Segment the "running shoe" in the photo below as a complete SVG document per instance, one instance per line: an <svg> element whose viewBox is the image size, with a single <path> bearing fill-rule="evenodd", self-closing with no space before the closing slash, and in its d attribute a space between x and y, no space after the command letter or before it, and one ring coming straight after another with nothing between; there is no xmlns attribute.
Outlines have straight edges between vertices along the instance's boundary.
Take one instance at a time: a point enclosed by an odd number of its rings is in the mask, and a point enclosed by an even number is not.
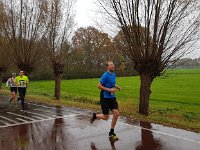
<svg viewBox="0 0 200 150"><path fill-rule="evenodd" d="M109 139L114 141L118 141L118 138L114 132L113 133L109 132Z"/></svg>
<svg viewBox="0 0 200 150"><path fill-rule="evenodd" d="M90 123L92 124L96 118L96 113L93 113L93 114L90 119Z"/></svg>

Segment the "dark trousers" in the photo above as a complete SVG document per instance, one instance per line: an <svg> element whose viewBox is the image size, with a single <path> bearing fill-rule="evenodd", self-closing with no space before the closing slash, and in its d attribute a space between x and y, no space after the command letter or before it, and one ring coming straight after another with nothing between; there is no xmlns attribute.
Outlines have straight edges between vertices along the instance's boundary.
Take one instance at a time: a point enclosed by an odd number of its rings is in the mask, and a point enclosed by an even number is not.
<svg viewBox="0 0 200 150"><path fill-rule="evenodd" d="M18 87L18 91L20 98L23 111L24 109L25 111L24 101L26 93L26 88L22 87L24 88L20 87Z"/></svg>

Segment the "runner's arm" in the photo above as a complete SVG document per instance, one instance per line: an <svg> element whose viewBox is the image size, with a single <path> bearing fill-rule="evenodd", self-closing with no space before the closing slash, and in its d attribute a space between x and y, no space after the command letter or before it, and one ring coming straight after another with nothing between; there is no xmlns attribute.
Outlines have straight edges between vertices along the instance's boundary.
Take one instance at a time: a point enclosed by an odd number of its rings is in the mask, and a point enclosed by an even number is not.
<svg viewBox="0 0 200 150"><path fill-rule="evenodd" d="M6 87L8 87L10 82L9 78L6 83Z"/></svg>
<svg viewBox="0 0 200 150"><path fill-rule="evenodd" d="M18 79L16 76L15 83L17 87L19 86Z"/></svg>
<svg viewBox="0 0 200 150"><path fill-rule="evenodd" d="M26 75L26 89L28 87L29 79Z"/></svg>
<svg viewBox="0 0 200 150"><path fill-rule="evenodd" d="M115 93L116 89L117 88L109 88L105 87L99 82L97 86L100 90L106 91L111 93Z"/></svg>
<svg viewBox="0 0 200 150"><path fill-rule="evenodd" d="M26 89L28 87L28 83L30 82L26 81Z"/></svg>

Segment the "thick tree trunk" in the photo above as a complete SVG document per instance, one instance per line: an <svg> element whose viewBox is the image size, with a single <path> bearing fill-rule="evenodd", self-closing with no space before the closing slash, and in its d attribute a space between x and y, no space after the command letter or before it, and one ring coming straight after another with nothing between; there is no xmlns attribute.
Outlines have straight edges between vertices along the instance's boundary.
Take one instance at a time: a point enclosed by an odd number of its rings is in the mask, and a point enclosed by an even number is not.
<svg viewBox="0 0 200 150"><path fill-rule="evenodd" d="M2 78L2 72L0 72L0 89L2 89L2 81L3 83Z"/></svg>
<svg viewBox="0 0 200 150"><path fill-rule="evenodd" d="M62 76L60 73L59 75L55 75L55 97L58 101L60 98L60 92L61 80L61 76Z"/></svg>
<svg viewBox="0 0 200 150"><path fill-rule="evenodd" d="M2 89L2 78L0 76L0 89Z"/></svg>
<svg viewBox="0 0 200 150"><path fill-rule="evenodd" d="M55 81L55 97L58 101L60 98L60 89L62 76L64 69L64 65L58 62L53 62L53 66Z"/></svg>
<svg viewBox="0 0 200 150"><path fill-rule="evenodd" d="M141 83L140 88L140 100L139 109L139 113L143 115L148 115L149 113L149 101L151 92L150 88L151 88L152 81L153 81L151 76L148 74L140 74Z"/></svg>

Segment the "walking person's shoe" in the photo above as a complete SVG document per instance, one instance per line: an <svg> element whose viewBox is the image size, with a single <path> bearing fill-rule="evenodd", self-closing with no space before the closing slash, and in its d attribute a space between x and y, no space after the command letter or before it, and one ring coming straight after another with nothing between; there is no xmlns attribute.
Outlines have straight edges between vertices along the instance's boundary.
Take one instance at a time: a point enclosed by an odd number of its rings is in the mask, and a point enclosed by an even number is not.
<svg viewBox="0 0 200 150"><path fill-rule="evenodd" d="M27 114L27 110L23 110L23 113L26 114Z"/></svg>
<svg viewBox="0 0 200 150"><path fill-rule="evenodd" d="M115 133L113 132L109 132L109 139L113 141L118 141L119 139Z"/></svg>
<svg viewBox="0 0 200 150"><path fill-rule="evenodd" d="M9 100L9 104L11 104L13 99L14 98L10 98Z"/></svg>
<svg viewBox="0 0 200 150"><path fill-rule="evenodd" d="M96 118L96 113L93 113L93 114L90 119L90 123L92 124L97 117Z"/></svg>
<svg viewBox="0 0 200 150"><path fill-rule="evenodd" d="M13 109L13 103L9 103L9 111L12 111Z"/></svg>
<svg viewBox="0 0 200 150"><path fill-rule="evenodd" d="M21 103L21 98L19 97L17 97L17 102Z"/></svg>
<svg viewBox="0 0 200 150"><path fill-rule="evenodd" d="M16 101L14 104L15 108L18 108Z"/></svg>

